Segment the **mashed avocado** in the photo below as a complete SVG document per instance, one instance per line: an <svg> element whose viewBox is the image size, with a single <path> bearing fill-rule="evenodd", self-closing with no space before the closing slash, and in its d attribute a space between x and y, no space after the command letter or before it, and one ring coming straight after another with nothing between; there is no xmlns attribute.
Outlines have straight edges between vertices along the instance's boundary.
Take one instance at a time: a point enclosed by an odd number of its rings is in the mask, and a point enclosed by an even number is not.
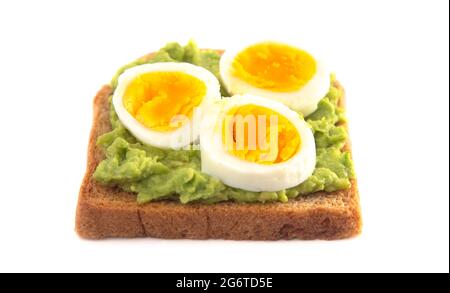
<svg viewBox="0 0 450 293"><path fill-rule="evenodd" d="M242 202L264 202L277 201L286 202L288 199L318 191L325 191L329 192L348 188L351 184L350 181L354 176L352 160L349 153L342 150L348 136L346 129L341 125L345 120L343 110L338 107L338 102L343 93L333 85L334 78L332 75L329 93L319 103L317 110L306 118L313 130L316 143L317 155L316 169L311 177L301 184L292 188L275 192L251 192L230 187L225 185L219 180L201 172L200 155L200 150L165 150L145 145L137 141L124 127L119 120L112 106L110 108L111 131L100 136L96 143L105 150L106 158L98 165L93 178L103 184L120 186L124 190L137 193L137 201L142 204L154 200L169 199L178 200L182 203L199 202L211 203L228 200ZM140 59L121 68L111 82L113 89L117 86L117 77L128 68L145 63L164 62L188 62L206 68L219 78L219 65L220 55L214 51L199 51L193 42L183 47L176 43L170 43L160 50L150 60ZM229 96L222 85L222 96Z"/></svg>

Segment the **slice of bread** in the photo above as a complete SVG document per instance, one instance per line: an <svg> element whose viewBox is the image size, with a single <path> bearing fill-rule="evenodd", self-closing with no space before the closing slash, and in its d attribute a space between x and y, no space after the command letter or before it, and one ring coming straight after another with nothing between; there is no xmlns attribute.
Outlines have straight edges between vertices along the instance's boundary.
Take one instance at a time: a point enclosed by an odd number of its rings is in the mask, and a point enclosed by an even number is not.
<svg viewBox="0 0 450 293"><path fill-rule="evenodd" d="M105 85L97 94L94 100L94 117L89 141L87 169L80 190L76 215L76 231L82 238L95 239L114 237L124 238L141 237L203 239L262 240L295 239L324 239L329 240L345 238L359 234L361 230L361 217L357 184L354 179L349 189L329 193L319 192L289 200L287 203L244 203L226 202L214 204L183 204L173 201L152 202L142 205L136 204L136 194L123 191L119 188L104 186L93 180L92 175L96 167L104 157L103 151L96 144L97 137L110 130L108 97L111 93L111 86ZM350 141L344 147L350 151ZM151 58L150 54L143 58ZM339 101L344 105L344 100Z"/></svg>

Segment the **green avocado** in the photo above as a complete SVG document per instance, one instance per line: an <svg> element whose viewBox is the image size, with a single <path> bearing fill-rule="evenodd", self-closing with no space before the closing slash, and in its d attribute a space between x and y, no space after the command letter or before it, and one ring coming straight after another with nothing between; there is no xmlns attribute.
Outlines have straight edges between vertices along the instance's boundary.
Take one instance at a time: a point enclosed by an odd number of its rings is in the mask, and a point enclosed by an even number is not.
<svg viewBox="0 0 450 293"><path fill-rule="evenodd" d="M93 175L95 180L103 184L122 187L120 188L137 194L137 202L141 205L150 201L166 199L177 200L184 204L193 202L214 203L224 201L251 202L270 202L277 201L284 202L296 197L319 191L325 191L329 192L349 188L354 177L353 164L350 154L342 149L348 137L347 131L342 124L345 120L344 111L338 106L338 102L342 95L342 91L333 85L334 76L331 76L330 88L328 94L319 102L317 110L305 119L312 128L316 142L317 160L315 171L308 179L299 185L289 189L276 192L252 192L234 188L227 186L217 179L201 172L200 150L166 150L142 144L128 132L119 120L111 104L110 109L110 119L112 127L111 131L100 136L96 143L104 149L106 158L98 165ZM181 46L177 43L170 43L158 51L154 57L149 60L140 59L120 68L110 84L114 90L117 85L117 79L126 69L146 63L163 62L187 62L209 69L220 81L219 70L220 55L214 51L199 51L195 43L191 42L185 46ZM222 85L222 93L225 97L229 95Z"/></svg>

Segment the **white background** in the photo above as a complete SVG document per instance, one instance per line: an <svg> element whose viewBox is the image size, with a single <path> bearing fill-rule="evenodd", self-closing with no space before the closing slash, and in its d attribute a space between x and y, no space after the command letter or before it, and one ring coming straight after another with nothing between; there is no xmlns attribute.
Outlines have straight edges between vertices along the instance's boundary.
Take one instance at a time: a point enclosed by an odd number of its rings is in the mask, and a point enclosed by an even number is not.
<svg viewBox="0 0 450 293"><path fill-rule="evenodd" d="M449 26L448 1L251 1L173 1L1 1L0 8L0 176L0 272L41 271L76 272L120 271L175 272L449 272L449 82ZM101 85L108 82L118 67L171 41L184 42L193 37L201 47L226 48L249 38L270 38L275 37L304 43L322 56L347 89L348 111L363 212L364 226L362 235L353 239L333 242L313 241L246 242L216 241L123 240L87 241L79 239L74 230L74 216L78 192L86 164L86 149L91 122L93 96Z"/></svg>

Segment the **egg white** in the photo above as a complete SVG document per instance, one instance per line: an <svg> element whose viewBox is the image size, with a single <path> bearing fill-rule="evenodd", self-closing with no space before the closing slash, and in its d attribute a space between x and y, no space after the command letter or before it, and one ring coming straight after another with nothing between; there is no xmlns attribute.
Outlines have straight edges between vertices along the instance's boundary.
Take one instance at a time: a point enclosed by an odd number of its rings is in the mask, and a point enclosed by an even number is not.
<svg viewBox="0 0 450 293"><path fill-rule="evenodd" d="M316 162L316 154L314 136L308 124L301 118L299 114L291 110L286 106L278 102L264 98L248 95L237 95L230 98L225 98L210 105L210 110L203 116L200 134L201 164L202 172L218 178L225 184L229 186L255 192L266 191L277 191L295 186L303 182L313 173ZM269 165L246 161L230 154L222 142L222 128L224 119L229 110L237 106L248 105L246 104L262 106L273 110L285 117L296 127L301 139L301 144L297 153L287 161Z"/></svg>
<svg viewBox="0 0 450 293"><path fill-rule="evenodd" d="M112 102L119 119L126 128L140 141L146 144L161 148L180 149L190 144L198 139L199 133L199 124L191 119L180 127L171 131L156 131L148 128L142 124L125 109L123 99L124 94L129 84L137 77L145 73L154 72L181 72L193 76L205 83L206 88L206 92L200 104L194 109L195 113L195 118L201 116L204 109L208 104L212 100L220 99L220 86L216 77L210 72L204 68L187 63L164 62L160 63L147 64L133 67L125 71L119 78L117 87L113 95Z"/></svg>
<svg viewBox="0 0 450 293"><path fill-rule="evenodd" d="M322 61L311 54L316 62L316 72L313 76L303 87L298 90L289 92L277 92L256 87L232 74L232 64L238 54L250 46L260 43L267 42L265 41L260 41L229 49L224 52L220 60L220 72L221 78L228 92L233 95L238 94L250 94L278 101L286 105L290 108L301 113L305 116L309 115L317 109L318 102L327 94L330 86L330 73L327 69ZM273 41L266 41L268 42L283 44L309 52L302 47L284 42Z"/></svg>

